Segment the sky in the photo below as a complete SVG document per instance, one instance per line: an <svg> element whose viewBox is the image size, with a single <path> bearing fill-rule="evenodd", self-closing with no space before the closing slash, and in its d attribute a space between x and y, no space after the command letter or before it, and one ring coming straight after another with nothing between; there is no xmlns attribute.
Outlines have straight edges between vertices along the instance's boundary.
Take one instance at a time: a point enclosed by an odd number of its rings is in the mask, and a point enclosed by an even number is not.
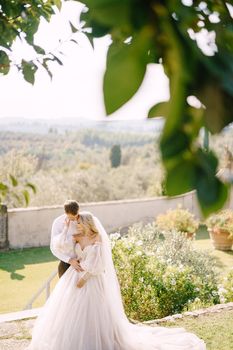
<svg viewBox="0 0 233 350"><path fill-rule="evenodd" d="M67 117L72 118L85 118L97 120L107 119L103 101L102 84L106 61L107 48L110 43L110 37L95 39L95 49L93 50L87 38L82 34L78 33L72 34L69 24L69 19L77 27L79 23L79 16L83 5L76 2L64 2L61 12L57 11L49 24L43 18L35 38L35 43L52 52L59 50L64 53L62 60L65 65L61 66L56 63L51 63L51 69L53 73L53 79L51 80L44 69L40 68L37 72L34 86L26 82L16 68L12 67L9 74L0 78L1 103L0 118L11 117L37 118L54 119ZM134 97L120 109L107 118L112 120L127 119L146 119L148 111L155 103L169 99L169 82L160 65L150 64L147 68L146 74L141 87ZM17 40L13 47L14 59L17 63L21 58L30 59L35 55L34 51L25 44ZM67 42L71 36L78 40L78 44ZM63 41L59 45L59 39Z"/></svg>
<svg viewBox="0 0 233 350"><path fill-rule="evenodd" d="M169 82L160 64L149 64L142 84L137 93L121 108L106 119L106 114L104 106L102 82L105 69L107 49L111 41L109 36L94 40L94 51L85 35L78 33L72 34L69 23L70 20L76 27L80 26L79 17L83 6L80 2L69 1L63 3L61 13L57 10L50 23L42 19L39 29L35 36L35 44L39 45L50 52L62 51L64 55L62 59L64 67L52 62L51 67L53 74L52 82L43 68L38 69L34 86L26 82L14 66L8 75L0 77L0 89L1 93L0 104L0 118L11 117L38 118L52 119L69 118L104 120L146 119L149 109L155 104L169 99ZM215 43L215 33L202 28L203 22L199 20L200 32L196 34L190 29L189 33L190 37L195 40L200 49L207 55L214 55L217 50ZM23 58L30 60L35 56L35 52L29 47L16 39L13 49L14 60L18 62ZM210 21L219 22L218 14L214 13L209 16ZM200 102L191 97L192 106L199 106ZM73 36L78 41L78 45L68 41ZM188 6L192 5L192 0L182 0ZM233 18L233 6L228 6ZM201 5L205 7L205 2ZM61 44L58 43L61 38Z"/></svg>

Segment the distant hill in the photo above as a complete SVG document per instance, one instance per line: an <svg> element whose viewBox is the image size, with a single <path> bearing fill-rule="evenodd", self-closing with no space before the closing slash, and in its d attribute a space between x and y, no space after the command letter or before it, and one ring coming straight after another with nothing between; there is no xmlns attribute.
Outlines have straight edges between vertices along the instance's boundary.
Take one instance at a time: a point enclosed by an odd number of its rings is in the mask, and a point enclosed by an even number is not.
<svg viewBox="0 0 233 350"><path fill-rule="evenodd" d="M141 120L122 120L114 121L109 118L104 121L99 121L84 119L83 120L71 118L55 119L37 119L15 118L0 118L0 131L23 132L30 133L47 134L51 128L55 129L59 133L63 133L71 130L96 129L94 130L100 129L101 131L137 133L160 133L164 122L162 118L155 119Z"/></svg>

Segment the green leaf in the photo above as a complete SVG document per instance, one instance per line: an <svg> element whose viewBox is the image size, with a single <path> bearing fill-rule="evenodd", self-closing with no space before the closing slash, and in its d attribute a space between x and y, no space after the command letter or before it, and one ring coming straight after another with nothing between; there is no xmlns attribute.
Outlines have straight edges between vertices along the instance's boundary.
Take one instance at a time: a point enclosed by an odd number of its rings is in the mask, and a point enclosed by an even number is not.
<svg viewBox="0 0 233 350"><path fill-rule="evenodd" d="M63 66L63 63L57 56L53 55L53 60L57 62L59 65Z"/></svg>
<svg viewBox="0 0 233 350"><path fill-rule="evenodd" d="M60 11L62 6L62 1L60 0L53 0L53 3Z"/></svg>
<svg viewBox="0 0 233 350"><path fill-rule="evenodd" d="M78 29L74 27L74 25L69 21L70 26L72 31L72 33L74 33L78 32Z"/></svg>
<svg viewBox="0 0 233 350"><path fill-rule="evenodd" d="M34 16L29 19L31 20L26 22L26 26L25 30L26 36L25 38L28 44L33 46L34 42L34 36L38 29L40 21L39 18L37 18Z"/></svg>
<svg viewBox="0 0 233 350"><path fill-rule="evenodd" d="M23 190L23 192L22 192L26 205L27 206L28 206L30 199L30 195L28 191L27 190Z"/></svg>
<svg viewBox="0 0 233 350"><path fill-rule="evenodd" d="M5 75L8 74L8 73L10 69L10 61L8 56L5 51L1 50L0 51L0 73Z"/></svg>
<svg viewBox="0 0 233 350"><path fill-rule="evenodd" d="M35 80L35 74L38 68L33 62L28 62L24 60L22 60L22 69L24 77L24 79L28 82L32 84L34 84Z"/></svg>
<svg viewBox="0 0 233 350"><path fill-rule="evenodd" d="M75 39L71 39L70 41L76 43L74 44L79 44Z"/></svg>
<svg viewBox="0 0 233 350"><path fill-rule="evenodd" d="M39 46L34 44L33 47L35 51L39 54L44 55L46 54L44 49Z"/></svg>
<svg viewBox="0 0 233 350"><path fill-rule="evenodd" d="M162 102L157 104L151 108L148 114L149 119L150 118L159 117L166 117L168 115L169 107L169 102Z"/></svg>
<svg viewBox="0 0 233 350"><path fill-rule="evenodd" d="M37 190L35 185L31 183L28 182L28 184L27 182L25 186L31 188L34 194L36 194Z"/></svg>
<svg viewBox="0 0 233 350"><path fill-rule="evenodd" d="M10 179L13 186L14 187L18 186L18 181L13 175L9 174Z"/></svg>
<svg viewBox="0 0 233 350"><path fill-rule="evenodd" d="M149 60L148 52L152 43L152 33L150 29L146 27L135 35L130 44L120 43L113 43L108 50L107 62L107 66L104 78L104 97L107 114L110 114L114 112L130 99L136 92L140 86L144 77L146 71L146 67Z"/></svg>
<svg viewBox="0 0 233 350"><path fill-rule="evenodd" d="M123 1L121 0L83 0L82 3L83 3L90 8L95 8L95 9L97 8L106 6L110 4L113 5L114 3L118 3L123 2ZM123 0L125 1L124 2L128 2L130 0Z"/></svg>
<svg viewBox="0 0 233 350"><path fill-rule="evenodd" d="M86 16L82 16L82 19L89 21L90 17L94 22L96 24L102 25L110 28L115 27L127 30L131 26L130 21L131 20L130 15L131 17L130 1L108 1L104 4L99 4L96 2L91 6L89 12L86 13Z"/></svg>
<svg viewBox="0 0 233 350"><path fill-rule="evenodd" d="M47 64L47 61L50 61L50 59L46 59L48 58L44 59L42 65L47 72L51 79L51 81L53 76Z"/></svg>
<svg viewBox="0 0 233 350"><path fill-rule="evenodd" d="M200 173L197 180L197 194L201 209L204 215L205 216L209 216L208 215L221 209L226 201L228 197L228 195L229 187L225 184L224 184L218 179L211 179L203 175L203 177Z"/></svg>
<svg viewBox="0 0 233 350"><path fill-rule="evenodd" d="M228 186L222 183L216 176L218 161L214 153L212 152L204 152L203 150L199 149L196 154L196 161L198 168L197 176L196 181L196 186L198 199L203 213L206 216L215 211L221 209L227 198L228 194Z"/></svg>
<svg viewBox="0 0 233 350"><path fill-rule="evenodd" d="M199 148L196 153L196 158L199 165L203 170L206 173L210 175L214 174L215 175L217 170L218 162L218 160L214 153L212 151L206 152Z"/></svg>
<svg viewBox="0 0 233 350"><path fill-rule="evenodd" d="M169 169L166 179L166 180L165 184L168 195L173 196L188 192L194 189L195 188L196 176L196 169L195 165L191 160L187 161L184 160L184 161L177 164L171 169Z"/></svg>
<svg viewBox="0 0 233 350"><path fill-rule="evenodd" d="M218 85L213 83L209 85L202 91L202 95L201 97L204 104L206 108L204 112L204 116L206 124L208 128L212 133L216 133L221 131L224 127L233 121L232 105L233 103L233 96L228 95L228 94L220 89ZM233 78L232 80L232 86L233 84ZM233 72L232 75L233 77Z"/></svg>
<svg viewBox="0 0 233 350"><path fill-rule="evenodd" d="M1 182L0 183L0 192L4 192L8 191L9 187L8 186Z"/></svg>
<svg viewBox="0 0 233 350"><path fill-rule="evenodd" d="M16 198L17 201L19 205L22 205L23 204L22 197L16 193L15 192L11 192L11 195L15 198Z"/></svg>
<svg viewBox="0 0 233 350"><path fill-rule="evenodd" d="M164 161L165 161L170 158L175 157L175 158L179 156L179 154L183 152L188 149L190 142L190 140L188 136L183 132L179 130L178 130L168 137L164 138L162 134L162 137L160 143L160 147Z"/></svg>
<svg viewBox="0 0 233 350"><path fill-rule="evenodd" d="M82 13L80 17L80 21L85 22L85 26L83 27L82 31L89 39L89 41L91 37L93 41L94 36L95 37L101 37L109 33L110 29L110 27L105 25L103 25L94 20L92 16L87 13ZM91 28L91 33L87 32L87 28L89 31Z"/></svg>

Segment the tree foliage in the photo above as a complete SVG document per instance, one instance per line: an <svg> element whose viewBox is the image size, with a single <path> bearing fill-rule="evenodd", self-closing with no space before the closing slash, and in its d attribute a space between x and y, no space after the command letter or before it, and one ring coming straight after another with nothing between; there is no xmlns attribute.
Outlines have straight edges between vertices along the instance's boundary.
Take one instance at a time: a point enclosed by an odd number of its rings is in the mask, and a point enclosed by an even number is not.
<svg viewBox="0 0 233 350"><path fill-rule="evenodd" d="M28 206L30 201L30 191L31 191L35 194L37 190L35 185L27 181L19 182L19 180L11 174L8 174L7 179L7 181L2 182L1 180L0 185L0 205L4 203L8 205L10 200L10 204L14 206L14 207L21 206Z"/></svg>
<svg viewBox="0 0 233 350"><path fill-rule="evenodd" d="M18 69L23 75L25 80L34 85L36 70L41 66L47 71L50 76L53 76L48 66L48 61L55 61L59 64L62 64L61 59L51 52L47 52L41 47L35 44L34 40L34 36L38 29L42 17L49 22L52 16L55 12L55 8L60 9L62 4L61 0L31 0L27 1L15 0L14 1L0 0L0 73L4 75L8 74L12 65L16 65ZM12 58L12 46L17 37L22 41L25 41L35 50L36 58L32 60L26 60L22 59L21 62L14 62Z"/></svg>
<svg viewBox="0 0 233 350"><path fill-rule="evenodd" d="M233 22L230 12L231 6L229 2L216 0L212 1L148 0L83 0L87 7L80 18L85 22L84 29L90 28L92 37L100 37L107 34L111 35L112 42L108 51L107 62L104 80L104 95L107 114L113 113L131 98L139 88L143 80L148 63L161 63L170 81L170 100L152 106L148 114L149 118L160 116L166 117L166 121L160 142L160 147L164 164L167 174L167 190L169 195L176 195L196 188L200 205L205 215L220 208L227 198L227 187L215 176L218 162L216 156L211 152L204 151L197 142L197 137L201 128L205 126L214 134L233 121L232 109L233 95ZM200 34L206 43L206 48L200 47L199 42ZM199 107L194 106L190 101L199 99Z"/></svg>
<svg viewBox="0 0 233 350"><path fill-rule="evenodd" d="M212 133L216 133L233 121L232 105L233 99L233 26L231 12L233 8L229 1L219 0L182 0L83 0L85 7L80 18L83 23L82 31L87 34L93 45L93 39L109 34L112 42L108 50L106 70L104 77L104 97L107 114L113 113L131 98L142 84L148 63L162 64L170 83L170 101L154 104L148 113L149 118L160 116L167 117L160 142L160 147L167 176L166 182L168 195L176 195L195 188L204 215L221 208L227 197L227 186L216 177L217 159L213 153L202 149L196 140L200 130L204 126ZM28 82L34 83L34 78L38 65L42 65L51 75L47 64L51 59L63 64L53 53L46 53L44 49L34 44L34 36L42 17L49 21L56 7L60 9L62 0L48 0L12 1L0 0L0 73L6 74L10 71L11 60L10 56L12 44L17 37L25 40L40 55L37 61L23 61L17 66ZM76 28L71 24L71 32L77 32ZM205 43L204 47L200 46L200 37ZM199 106L192 103L195 98L199 102Z"/></svg>
<svg viewBox="0 0 233 350"><path fill-rule="evenodd" d="M111 167L114 168L118 168L116 167L120 166L121 162L121 146L119 145L113 145L111 148L110 155Z"/></svg>

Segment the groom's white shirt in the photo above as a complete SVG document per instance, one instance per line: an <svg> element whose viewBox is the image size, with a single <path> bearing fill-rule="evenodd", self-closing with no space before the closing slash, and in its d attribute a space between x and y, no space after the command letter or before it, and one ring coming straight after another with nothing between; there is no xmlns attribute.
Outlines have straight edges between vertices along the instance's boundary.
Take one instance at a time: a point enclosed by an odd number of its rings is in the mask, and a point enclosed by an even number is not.
<svg viewBox="0 0 233 350"><path fill-rule="evenodd" d="M50 249L53 255L58 258L58 259L67 263L69 263L68 262L70 258L74 258L76 256L73 250L74 243L72 239L72 234L73 234L78 231L77 230L77 224L74 223L76 222L70 221L70 223L68 228L68 230L66 225L65 224L65 220L67 216L66 214L62 214L62 215L56 218L53 222L51 232ZM61 234L65 233L66 229L67 230L66 235L66 244L64 248L64 250L60 246L58 250L54 244L53 245L54 238ZM70 250L69 248L70 245Z"/></svg>

